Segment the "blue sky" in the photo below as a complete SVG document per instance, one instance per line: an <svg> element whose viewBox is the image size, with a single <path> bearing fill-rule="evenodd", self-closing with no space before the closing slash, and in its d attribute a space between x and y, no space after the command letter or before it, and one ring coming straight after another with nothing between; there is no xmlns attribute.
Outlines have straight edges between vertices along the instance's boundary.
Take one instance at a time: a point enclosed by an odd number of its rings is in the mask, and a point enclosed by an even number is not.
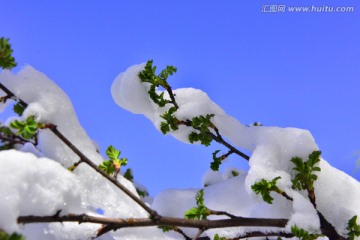
<svg viewBox="0 0 360 240"><path fill-rule="evenodd" d="M19 65L29 64L48 75L68 94L72 101L81 123L88 133L100 146L103 152L111 144L122 150L122 155L129 158L129 166L133 168L136 180L149 188L151 195L167 188L201 187L201 176L208 169L213 149L224 149L220 146L206 147L195 145L188 145L157 132L150 122L140 115L134 115L118 107L111 98L110 89L113 79L128 67L152 59L159 68L168 65L175 65L179 71L169 80L173 87L195 87L204 91L229 114L246 124L258 121L268 126L309 128L323 153L323 157L336 167L359 179L360 173L354 171L356 161L360 156L360 103L359 99L360 87L360 4L358 0L335 1L311 0L267 0L249 1L232 0L139 1L44 1L1 1L0 35L10 38L14 49L14 55ZM347 6L354 7L354 12L289 12L291 6L311 7L316 6L340 7ZM246 162L234 156L226 165L246 168ZM271 6L285 6L285 12L261 12Z"/></svg>

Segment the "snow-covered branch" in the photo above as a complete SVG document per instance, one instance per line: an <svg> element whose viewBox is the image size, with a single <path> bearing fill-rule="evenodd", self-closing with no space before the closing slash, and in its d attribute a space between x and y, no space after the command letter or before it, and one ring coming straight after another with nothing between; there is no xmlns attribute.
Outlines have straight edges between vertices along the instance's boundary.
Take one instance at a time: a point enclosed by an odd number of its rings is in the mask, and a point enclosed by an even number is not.
<svg viewBox="0 0 360 240"><path fill-rule="evenodd" d="M171 189L162 192L152 200L140 198L133 177L126 178L119 168L128 162L126 158L119 158L121 152L111 146L106 153L110 159L105 161L79 123L71 103L65 93L43 74L28 66L15 75L6 69L0 73L0 90L4 95L0 99L3 104L9 104L10 100L17 102L14 109L18 116L12 116L6 123L1 125L0 138L4 148L12 149L0 151L0 215L7 218L0 218L0 233L20 232L28 236L50 233L61 239L83 239L98 238L130 240L137 239L176 240L180 239L217 240L231 240L256 237L296 237L302 239L315 239L324 234L329 240L360 237L360 226L357 222L357 217L360 213L360 185L358 181L332 167L324 160L310 132L302 129L255 126L247 126L227 114L202 91L190 88L173 90L167 80L177 69L169 65L157 75L151 61L131 67L115 79L111 90L115 103L132 112L145 115L161 133L167 133L186 143L198 143L208 146L213 140L226 147L226 152L218 157L220 150L214 152L210 170L204 177L202 189ZM233 153L249 161L249 171L231 168L224 172L219 165ZM8 41L0 38L0 66L5 69L16 65ZM250 152L251 156L245 155L240 149ZM36 227L47 230L39 233ZM25 225L23 230L19 224Z"/></svg>

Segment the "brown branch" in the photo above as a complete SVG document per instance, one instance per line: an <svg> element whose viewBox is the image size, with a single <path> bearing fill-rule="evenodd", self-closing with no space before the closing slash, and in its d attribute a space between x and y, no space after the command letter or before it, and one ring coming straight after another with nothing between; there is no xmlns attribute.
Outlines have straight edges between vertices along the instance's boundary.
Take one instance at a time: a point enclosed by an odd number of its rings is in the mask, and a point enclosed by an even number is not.
<svg viewBox="0 0 360 240"><path fill-rule="evenodd" d="M185 239L186 240L193 240L183 232L180 228L176 227L174 227L173 231L177 232L182 235Z"/></svg>
<svg viewBox="0 0 360 240"><path fill-rule="evenodd" d="M222 145L229 149L229 155L233 153L237 154L238 155L248 161L249 161L250 157L244 153L237 149L229 143L223 139L217 128L214 125L213 129L215 129L216 135L210 132L207 132L208 137L209 137L217 142ZM188 119L184 120L179 120L178 124L181 125L186 125L184 126L192 127L192 121ZM201 130L199 128L193 127L195 129L199 131Z"/></svg>
<svg viewBox="0 0 360 240"><path fill-rule="evenodd" d="M194 236L192 240L197 240L205 230L205 229L200 228L196 235Z"/></svg>
<svg viewBox="0 0 360 240"><path fill-rule="evenodd" d="M244 153L240 151L234 147L222 138L220 134L220 137L219 137L214 134L210 132L207 132L208 137L212 138L214 140L220 144L224 145L226 147L231 151L236 154L248 161L250 160L250 157Z"/></svg>
<svg viewBox="0 0 360 240"><path fill-rule="evenodd" d="M295 236L291 233L281 232L267 232L269 233L258 231L253 231L255 232L250 232L238 237L232 238L224 238L227 240L237 240L250 238L257 237L280 237L291 238ZM210 240L210 238L208 237L201 237L196 240Z"/></svg>
<svg viewBox="0 0 360 240"><path fill-rule="evenodd" d="M290 238L295 236L291 233L281 232L272 232L268 233L257 231L253 231L255 232L250 232L242 236L235 238L225 239L228 240L236 240L248 238L257 237L281 237Z"/></svg>
<svg viewBox="0 0 360 240"><path fill-rule="evenodd" d="M1 83L0 84L0 89L1 89L7 94L6 99L10 99L9 98L13 99L21 104L25 107L29 106L28 105L27 103L20 99L15 96L16 95L12 92L6 87Z"/></svg>
<svg viewBox="0 0 360 240"><path fill-rule="evenodd" d="M208 209L209 213L209 215L216 215L227 216L231 218L231 219L235 219L238 218L238 217L234 215L224 211L220 211Z"/></svg>
<svg viewBox="0 0 360 240"><path fill-rule="evenodd" d="M287 219L254 218L238 217L234 219L206 220L198 220L178 218L168 217L161 217L157 220L148 218L128 218L128 219L91 216L84 214L77 215L75 214L70 214L61 216L57 212L55 215L49 216L22 216L18 217L17 222L20 224L39 223L62 222L94 223L99 224L111 224L114 226L113 231L120 228L131 227L164 226L185 227L202 229L206 230L208 229L230 227L273 227L284 228L289 220Z"/></svg>
<svg viewBox="0 0 360 240"><path fill-rule="evenodd" d="M221 157L220 156L221 160L224 160L232 154L235 153L231 150L230 150L225 154L224 153Z"/></svg>
<svg viewBox="0 0 360 240"><path fill-rule="evenodd" d="M14 138L5 137L3 134L0 134L0 140L4 142L5 141L10 143L8 144L21 144L23 145L27 143L31 143L34 144L33 142L23 139L19 137L14 136Z"/></svg>
<svg viewBox="0 0 360 240"><path fill-rule="evenodd" d="M312 189L310 191L309 187L307 190L309 199L313 206L316 210L319 216L321 232L331 240L336 240L345 239L345 238L339 235L333 225L325 219L325 218L322 214L322 213L317 210L316 200L315 191L316 190Z"/></svg>
<svg viewBox="0 0 360 240"><path fill-rule="evenodd" d="M175 107L177 110L179 107L176 101L175 96L173 93L171 86L167 86L166 88L166 92L167 91L169 95L171 100L170 103L172 103Z"/></svg>

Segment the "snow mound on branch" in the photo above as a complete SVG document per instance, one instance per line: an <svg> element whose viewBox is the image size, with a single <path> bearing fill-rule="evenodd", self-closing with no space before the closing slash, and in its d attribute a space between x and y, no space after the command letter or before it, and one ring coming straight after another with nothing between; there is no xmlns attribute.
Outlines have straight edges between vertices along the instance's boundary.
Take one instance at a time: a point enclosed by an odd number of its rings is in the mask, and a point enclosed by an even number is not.
<svg viewBox="0 0 360 240"><path fill-rule="evenodd" d="M139 72L145 67L145 64L139 64L128 68L125 72L119 74L116 78L111 87L111 91L113 99L118 105L127 110L135 114L143 114L151 119L154 111L154 104L150 100L148 96L148 92L150 88L150 83L142 83L139 81L137 81Z"/></svg>
<svg viewBox="0 0 360 240"><path fill-rule="evenodd" d="M102 161L102 157L96 152L96 147L79 123L75 111L69 98L58 86L45 75L30 66L25 66L22 70L15 74L6 70L0 73L0 82L12 91L16 96L25 101L28 105L23 114L22 119L25 119L33 114L38 122L55 124L60 132L61 132L79 149L88 157L98 164ZM53 134L48 129L39 133L39 148L44 155L50 158L58 161L62 164L68 167L78 160L78 157Z"/></svg>
<svg viewBox="0 0 360 240"><path fill-rule="evenodd" d="M323 159L318 166L322 169L318 174L318 180L314 184L318 209L324 216L327 220L333 224L338 232L343 235L347 233L346 229L349 218L350 220L354 215L360 216L360 182L359 182L345 173L333 167Z"/></svg>
<svg viewBox="0 0 360 240"><path fill-rule="evenodd" d="M113 238L116 240L181 240L185 239L179 234L167 234L169 235L164 234L162 230L157 227L141 227L143 228L139 228L134 231L134 229L125 228L117 230L116 232L112 234Z"/></svg>
<svg viewBox="0 0 360 240"><path fill-rule="evenodd" d="M161 215L169 217L183 218L186 211L193 207L196 207L195 197L199 189L188 189L180 190L174 189L170 189L162 192L156 196L151 206L155 210ZM185 228L181 228L188 236L193 236L197 233L197 229Z"/></svg>
<svg viewBox="0 0 360 240"><path fill-rule="evenodd" d="M207 173L203 180L205 184L211 185L205 189L205 199L210 208L221 210L225 207L229 212L251 217L285 217L290 219L290 224L312 231L319 228L319 221L316 211L311 204L305 191L299 192L292 189L293 164L290 160L294 157L299 157L306 161L310 153L319 149L314 139L309 131L303 129L255 126L247 126L227 114L209 98L207 94L199 90L191 88L173 90L179 109L174 115L181 120L191 119L196 116L210 114L214 114L212 121L216 126L224 139L228 139L235 147L252 152L249 163L250 167L248 173L233 179L229 179L217 173ZM319 178L315 183L316 196L318 209L336 228L340 233L344 234L347 222L351 217L360 213L360 206L358 201L360 192L360 184L349 176L335 169L322 159L320 164L321 172L317 174ZM150 119L158 130L163 119L159 116L169 109L169 104L162 108L154 104L147 93L149 85L141 83L138 74L146 64L142 64L131 67L119 76L113 83L112 94L116 103L129 111L144 115ZM193 200L188 198L188 203L179 203L186 200L190 193L182 190L171 190L171 192L162 193L154 199L153 207L168 216L179 216L189 209L188 205L193 205ZM270 181L277 177L281 177L277 182L277 186L295 200L290 202L278 194L272 193L275 202L271 205L263 203L261 198L252 191L251 186L262 179ZM182 125L178 130L168 133L181 141L188 143L188 136L192 129ZM247 230L235 228L221 233L233 238L237 234L244 234ZM164 207L167 202L173 202L177 209ZM169 94L165 92L164 97L170 101ZM247 207L243 212L241 204L245 204ZM271 227L264 231L274 231ZM213 236L214 232L209 230L208 233ZM252 231L255 228L247 228ZM196 195L192 191L191 195Z"/></svg>
<svg viewBox="0 0 360 240"><path fill-rule="evenodd" d="M83 210L81 194L81 184L75 175L66 170L58 163L52 160L44 158L38 158L30 153L24 153L14 150L8 150L6 151L0 151L0 216L0 228L8 232L18 231L17 218L19 216L34 215L39 216L44 215L53 215L60 209L62 214L71 213L78 213Z"/></svg>
<svg viewBox="0 0 360 240"><path fill-rule="evenodd" d="M34 115L37 121L54 124L61 133L79 150L89 159L97 165L104 160L101 155L97 152L97 147L89 137L79 123L71 102L65 93L52 81L42 73L37 71L30 66L26 66L20 71L14 74L8 71L2 71L0 74L0 82L10 89L15 95L25 101L28 105L20 119L21 120L29 116ZM79 187L74 187L74 191L81 187L81 198L78 199L78 203L82 207L74 209L73 213L81 212L90 214L95 213L97 209L101 209L105 217L123 218L148 217L147 212L120 190L94 170L84 163L80 164L71 174L66 168L79 161L79 157L54 134L49 129L44 129L39 132L38 139L39 144L35 147L27 144L18 150L22 151L33 152L40 156L44 156L49 159L45 159L53 164L55 160L62 165L61 172L68 173ZM57 225L51 224L46 227L47 235L42 236L42 239L54 239L53 233L66 238L85 239L89 232L97 230L96 224L87 224L72 233L75 226L71 224ZM117 180L136 196L137 194L135 187L130 181L119 175ZM56 174L43 175L40 173L38 178L42 177L44 182L53 183L55 180L62 184L62 179L58 178ZM13 217L12 221L4 220L2 221L12 223L19 214L19 208L16 206L11 209L2 208L3 211L7 210ZM35 224L26 228L27 234L31 235L33 231L38 232L39 224ZM14 195L4 200L17 202L19 197ZM47 202L47 196L39 195L38 203L41 204L41 201ZM47 215L48 212L37 211L32 213L36 215ZM21 190L22 185L16 185L14 191L17 192ZM60 186L58 194L63 194ZM33 178L28 178L28 182L34 181ZM20 195L21 199L26 199L26 196ZM15 229L12 225L6 229ZM14 160L15 168L18 161ZM7 122L14 120L14 118L10 118ZM33 168L39 168L38 164ZM52 210L51 214L56 213ZM2 176L2 179L7 179Z"/></svg>

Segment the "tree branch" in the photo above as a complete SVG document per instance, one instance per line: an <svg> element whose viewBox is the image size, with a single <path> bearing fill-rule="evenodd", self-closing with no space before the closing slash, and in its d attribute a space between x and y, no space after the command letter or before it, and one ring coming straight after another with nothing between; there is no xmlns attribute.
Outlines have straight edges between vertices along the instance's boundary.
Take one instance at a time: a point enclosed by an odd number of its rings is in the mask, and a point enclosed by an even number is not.
<svg viewBox="0 0 360 240"><path fill-rule="evenodd" d="M200 228L198 232L193 238L192 240L197 240L200 236L205 230L205 229Z"/></svg>
<svg viewBox="0 0 360 240"><path fill-rule="evenodd" d="M171 100L170 103L172 103L175 107L177 110L179 107L176 101L175 96L172 90L171 86L167 86L166 88L166 92L167 91L169 95Z"/></svg>
<svg viewBox="0 0 360 240"><path fill-rule="evenodd" d="M208 132L207 135L214 140L219 143L223 145L229 149L232 152L238 155L248 161L249 161L250 157L244 153L240 151L224 140L221 136L222 135L217 136L214 134L210 132Z"/></svg>
<svg viewBox="0 0 360 240"><path fill-rule="evenodd" d="M223 139L215 125L213 129L215 129L216 135L211 132L207 132L208 137L209 137L217 142L222 145L229 149L229 155L233 153L234 153L238 155L248 161L249 161L250 157L244 153L237 149L229 143ZM190 127L192 127L192 122L191 120L187 119L185 120L179 120L179 122L178 124L184 125ZM199 131L202 131L198 128L193 127L195 129Z"/></svg>
<svg viewBox="0 0 360 240"><path fill-rule="evenodd" d="M158 220L146 218L130 218L126 219L118 218L112 218L92 216L84 214L77 215L75 214L70 214L61 216L57 212L55 215L47 216L19 216L17 220L18 224L40 223L59 222L71 222L86 223L107 224L111 224L114 226L113 231L120 228L131 227L163 226L184 227L195 228L207 230L208 229L230 227L273 227L284 228L289 220L287 219L254 218L238 217L234 219L206 220L198 220L178 218L168 217L161 216Z"/></svg>

